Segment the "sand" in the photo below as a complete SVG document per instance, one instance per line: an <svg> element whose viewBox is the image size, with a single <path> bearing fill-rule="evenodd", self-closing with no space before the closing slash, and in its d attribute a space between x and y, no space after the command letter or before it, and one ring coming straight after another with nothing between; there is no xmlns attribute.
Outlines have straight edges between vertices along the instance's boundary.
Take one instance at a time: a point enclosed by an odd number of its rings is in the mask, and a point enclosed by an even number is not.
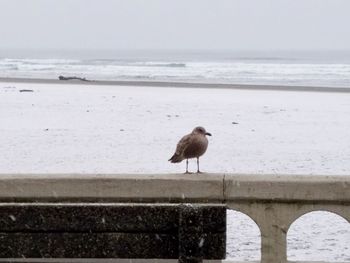
<svg viewBox="0 0 350 263"><path fill-rule="evenodd" d="M261 90L284 91L327 92L350 93L350 88L338 87L328 87L306 86L292 86L270 85L237 84L226 83L190 82L164 81L144 81L122 80L118 81L114 80L110 81L106 80L102 81L97 81L91 80L86 81L74 80L70 80L64 81L56 79L49 79L27 78L0 78L0 82L9 83L23 83L30 84L28 83L39 84L61 84L105 86L111 86L156 87L170 87L183 88L218 89L227 89L250 90Z"/></svg>

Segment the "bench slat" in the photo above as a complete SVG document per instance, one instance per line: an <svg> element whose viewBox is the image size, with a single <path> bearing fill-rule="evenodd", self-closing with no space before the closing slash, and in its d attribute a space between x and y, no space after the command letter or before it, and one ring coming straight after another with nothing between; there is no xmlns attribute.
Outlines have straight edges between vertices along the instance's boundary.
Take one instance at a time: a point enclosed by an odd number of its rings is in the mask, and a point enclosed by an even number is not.
<svg viewBox="0 0 350 263"><path fill-rule="evenodd" d="M0 233L0 258L159 258L178 259L178 237L175 235L142 233L44 233ZM210 235L204 235L203 254L204 258L209 259L222 259L222 251L225 245L225 239L222 234L212 234Z"/></svg>
<svg viewBox="0 0 350 263"><path fill-rule="evenodd" d="M2 204L0 207L0 232L40 232L45 231L50 232L82 232L86 231L95 232L147 232L151 233L155 232L160 233L177 232L179 221L179 205L149 205L151 206L125 204L121 205L105 204L77 204L73 205L59 204L45 204L41 205L33 204ZM204 232L225 232L226 228L226 217L221 206L202 206L203 216L203 228Z"/></svg>
<svg viewBox="0 0 350 263"><path fill-rule="evenodd" d="M177 250L178 245L177 237L173 235L156 234L116 233L0 233L0 257L5 258L103 258L176 258L178 253Z"/></svg>

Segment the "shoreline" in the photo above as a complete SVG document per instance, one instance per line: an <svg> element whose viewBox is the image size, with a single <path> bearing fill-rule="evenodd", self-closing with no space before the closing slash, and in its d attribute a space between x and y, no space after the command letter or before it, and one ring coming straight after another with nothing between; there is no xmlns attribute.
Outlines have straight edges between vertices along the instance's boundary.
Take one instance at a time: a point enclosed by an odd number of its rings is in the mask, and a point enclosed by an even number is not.
<svg viewBox="0 0 350 263"><path fill-rule="evenodd" d="M287 91L316 92L346 93L350 93L350 88L332 87L308 86L295 86L273 85L238 84L218 83L207 83L185 82L159 81L146 81L142 80L138 81L132 80L110 80L98 81L90 80L92 81L70 80L47 79L31 78L0 78L0 83L18 83L41 84L66 84L89 85L114 86L139 86L150 87L193 88L199 88L212 89L212 88L221 89L253 90Z"/></svg>

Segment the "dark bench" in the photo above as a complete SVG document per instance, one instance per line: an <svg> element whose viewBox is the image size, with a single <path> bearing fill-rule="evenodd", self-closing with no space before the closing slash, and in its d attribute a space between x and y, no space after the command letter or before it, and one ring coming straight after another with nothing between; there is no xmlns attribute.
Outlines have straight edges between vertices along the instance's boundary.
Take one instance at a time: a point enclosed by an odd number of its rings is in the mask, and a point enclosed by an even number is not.
<svg viewBox="0 0 350 263"><path fill-rule="evenodd" d="M0 258L122 258L179 259L179 262L202 262L202 259L224 259L226 251L226 209L224 205L216 204L162 204L120 203L0 203Z"/></svg>

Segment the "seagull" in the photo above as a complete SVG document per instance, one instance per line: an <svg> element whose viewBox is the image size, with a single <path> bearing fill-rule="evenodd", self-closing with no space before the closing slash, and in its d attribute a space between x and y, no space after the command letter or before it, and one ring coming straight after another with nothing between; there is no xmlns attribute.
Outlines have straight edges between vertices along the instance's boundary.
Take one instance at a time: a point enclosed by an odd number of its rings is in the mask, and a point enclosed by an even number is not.
<svg viewBox="0 0 350 263"><path fill-rule="evenodd" d="M199 169L199 157L203 155L206 151L208 146L208 140L205 135L212 136L210 133L205 130L205 128L199 126L193 129L193 131L189 134L184 136L178 143L174 155L168 160L172 163L178 163L185 159L186 159L186 174L188 174L188 159L197 158L197 173L201 173Z"/></svg>

